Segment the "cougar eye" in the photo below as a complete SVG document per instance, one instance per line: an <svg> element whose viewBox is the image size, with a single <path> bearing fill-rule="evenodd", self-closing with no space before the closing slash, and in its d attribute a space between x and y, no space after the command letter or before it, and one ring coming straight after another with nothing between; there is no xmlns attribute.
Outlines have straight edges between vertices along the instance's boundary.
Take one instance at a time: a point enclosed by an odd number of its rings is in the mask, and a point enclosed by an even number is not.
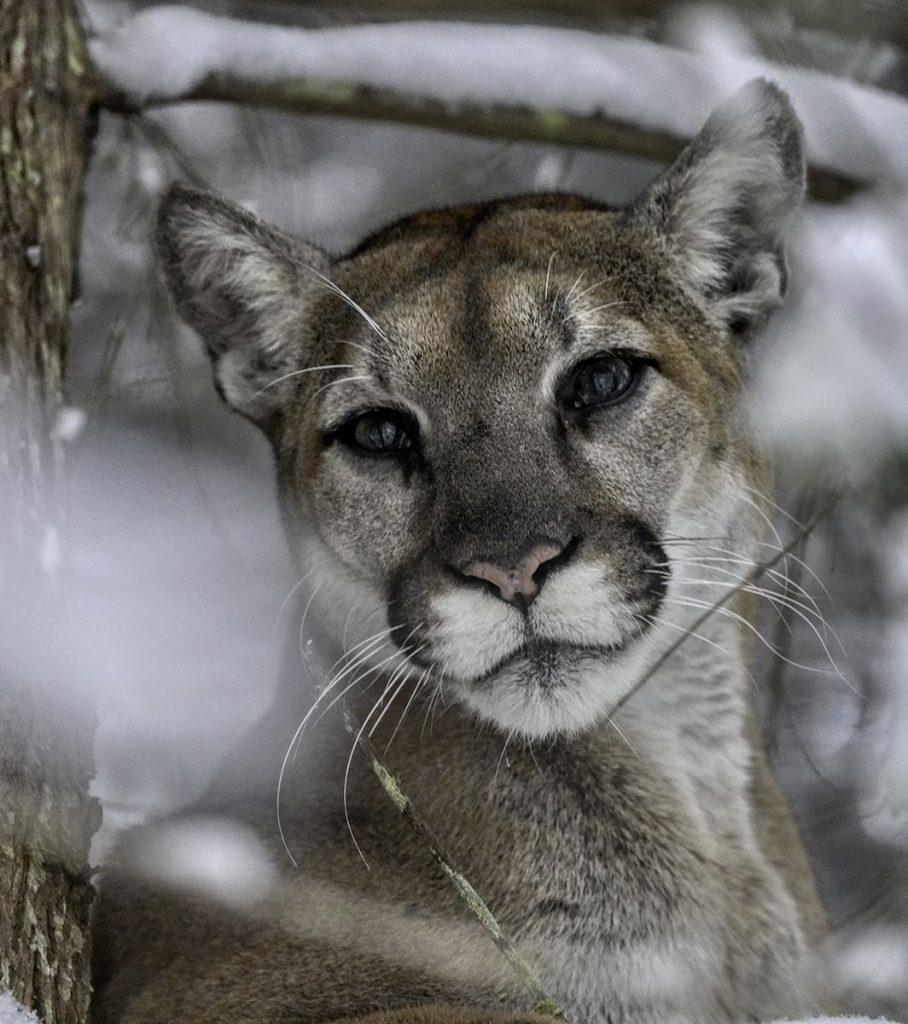
<svg viewBox="0 0 908 1024"><path fill-rule="evenodd" d="M607 354L582 362L575 368L559 390L558 398L561 414L570 417L589 409L613 404L630 396L636 388L645 363L633 357Z"/></svg>
<svg viewBox="0 0 908 1024"><path fill-rule="evenodd" d="M378 410L361 414L344 425L339 432L341 439L351 447L369 454L380 455L392 454L405 451L413 447L416 434L415 425L399 413L392 410Z"/></svg>

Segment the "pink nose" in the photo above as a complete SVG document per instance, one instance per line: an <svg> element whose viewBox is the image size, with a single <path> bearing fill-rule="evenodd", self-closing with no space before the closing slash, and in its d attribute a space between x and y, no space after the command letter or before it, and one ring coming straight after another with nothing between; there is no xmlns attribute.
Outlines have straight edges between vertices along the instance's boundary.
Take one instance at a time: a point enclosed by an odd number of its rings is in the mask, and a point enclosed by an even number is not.
<svg viewBox="0 0 908 1024"><path fill-rule="evenodd" d="M505 601L513 602L519 595L527 601L533 600L539 592L539 585L533 577L542 564L556 557L564 550L563 546L549 543L535 545L532 550L513 566L507 567L484 561L472 561L462 569L464 575L476 577L485 580L498 588L500 595Z"/></svg>

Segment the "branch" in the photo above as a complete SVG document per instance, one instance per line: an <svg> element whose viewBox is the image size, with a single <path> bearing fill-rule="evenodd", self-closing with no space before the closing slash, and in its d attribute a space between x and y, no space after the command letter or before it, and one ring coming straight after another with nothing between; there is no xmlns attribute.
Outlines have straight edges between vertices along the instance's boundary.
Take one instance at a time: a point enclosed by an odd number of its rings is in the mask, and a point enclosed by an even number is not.
<svg viewBox="0 0 908 1024"><path fill-rule="evenodd" d="M352 82L290 77L279 81L259 81L217 73L208 76L198 85L179 97L151 98L138 105L112 85L102 83L101 105L112 112L129 115L184 102L226 102L247 106L272 108L305 115L321 115L390 122L480 137L560 145L620 153L669 164L690 139L597 114L592 116L556 109L541 109L505 104L482 105L463 101L442 101L435 98ZM811 167L808 177L810 192L817 199L832 203L845 199L869 183L823 168Z"/></svg>
<svg viewBox="0 0 908 1024"><path fill-rule="evenodd" d="M345 23L419 19L493 21L513 21L558 25L573 24L597 29L606 26L660 26L677 11L674 0L509 0L307 0L306 13L318 12L320 18ZM754 4L752 0L722 0L718 6L752 24L762 22L780 26L787 38L800 31L816 31L864 41L870 40L902 45L908 42L908 9L896 0L853 0L845 5L818 0L782 0L774 4ZM235 15L297 26L301 20L299 0L233 0ZM194 0L194 6L219 13L225 5L217 0Z"/></svg>
<svg viewBox="0 0 908 1024"><path fill-rule="evenodd" d="M385 764L371 740L362 729L356 729L349 711L345 710L345 726L367 758L374 773L388 796L416 834L427 846L433 859L450 881L475 917L511 966L523 986L531 993L537 1004L535 1008L537 1012L565 1020L564 1012L543 987L532 968L517 950L504 932L490 909L461 871L456 868L455 862L404 792L398 779Z"/></svg>

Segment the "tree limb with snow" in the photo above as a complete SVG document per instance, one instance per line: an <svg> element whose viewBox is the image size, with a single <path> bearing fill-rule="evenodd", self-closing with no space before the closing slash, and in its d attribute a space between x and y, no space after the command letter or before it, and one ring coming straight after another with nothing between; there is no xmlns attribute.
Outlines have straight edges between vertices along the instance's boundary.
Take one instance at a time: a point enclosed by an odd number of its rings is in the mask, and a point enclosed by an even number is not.
<svg viewBox="0 0 908 1024"><path fill-rule="evenodd" d="M865 182L908 182L908 154L900 140L908 136L908 103L883 91L803 69L775 65L751 55L716 53L705 57L647 41L565 29L518 26L423 23L383 24L316 30L281 27L215 16L186 7L149 8L93 40L91 51L104 83L103 104L113 111L130 112L181 102L227 102L314 114L385 120L474 135L612 150L659 161L670 161L698 129L702 116L742 83L760 75L774 79L789 92L804 122L811 158L811 184L816 197L838 200ZM849 117L860 130L842 133L842 117Z"/></svg>

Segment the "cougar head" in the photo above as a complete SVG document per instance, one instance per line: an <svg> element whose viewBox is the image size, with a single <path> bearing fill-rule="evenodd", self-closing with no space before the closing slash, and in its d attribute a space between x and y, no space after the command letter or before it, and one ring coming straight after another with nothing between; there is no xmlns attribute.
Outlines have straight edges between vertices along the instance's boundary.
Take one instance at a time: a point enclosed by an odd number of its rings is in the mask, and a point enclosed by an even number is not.
<svg viewBox="0 0 908 1024"><path fill-rule="evenodd" d="M801 129L784 93L756 80L713 113L700 134L630 208L616 210L571 195L533 195L407 216L338 259L278 231L213 194L176 185L161 206L157 242L166 276L183 318L204 337L224 400L267 432L276 453L281 501L295 558L312 576L312 613L339 646L359 644L364 666L415 673L504 729L535 737L582 729L604 714L626 693L659 646L652 626L671 580L665 539L689 533L726 536L740 511L739 488L753 456L740 396L749 338L786 291L782 233L805 188Z"/></svg>

